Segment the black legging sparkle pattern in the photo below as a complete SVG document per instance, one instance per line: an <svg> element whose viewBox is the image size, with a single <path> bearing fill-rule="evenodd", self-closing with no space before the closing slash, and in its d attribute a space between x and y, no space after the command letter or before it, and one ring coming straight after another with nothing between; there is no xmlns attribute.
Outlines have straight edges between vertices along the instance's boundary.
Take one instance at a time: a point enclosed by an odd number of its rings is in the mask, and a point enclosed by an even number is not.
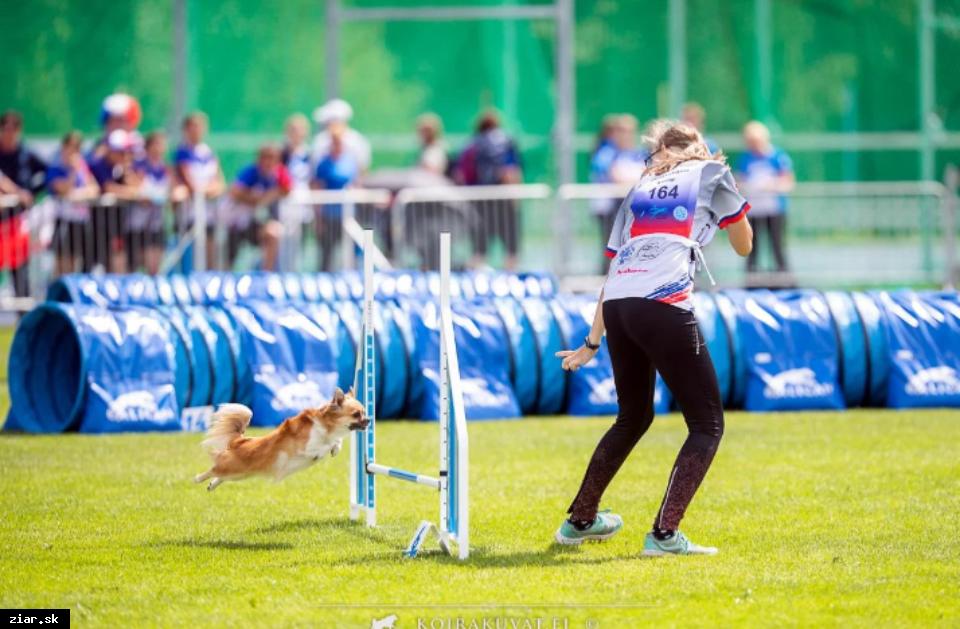
<svg viewBox="0 0 960 629"><path fill-rule="evenodd" d="M652 423L656 368L673 394L684 416L689 432L672 469L662 503L654 522L654 528L667 531L676 530L713 460L723 432L723 412L716 374L693 313L670 305L643 298L627 298L604 302L603 312L619 404L618 418L600 441L589 464L580 488L568 511L572 520L591 521L595 518L602 494L635 445Z"/></svg>

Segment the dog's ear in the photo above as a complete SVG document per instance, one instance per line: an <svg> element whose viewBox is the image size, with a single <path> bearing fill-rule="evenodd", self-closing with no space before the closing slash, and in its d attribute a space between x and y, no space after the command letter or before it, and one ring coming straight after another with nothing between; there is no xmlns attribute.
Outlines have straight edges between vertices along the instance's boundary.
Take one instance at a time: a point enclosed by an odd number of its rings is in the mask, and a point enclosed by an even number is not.
<svg viewBox="0 0 960 629"><path fill-rule="evenodd" d="M342 390L338 386L334 393L330 403L332 407L338 408L342 406L345 396Z"/></svg>
<svg viewBox="0 0 960 629"><path fill-rule="evenodd" d="M356 399L355 387L351 386L347 392L345 397Z"/></svg>

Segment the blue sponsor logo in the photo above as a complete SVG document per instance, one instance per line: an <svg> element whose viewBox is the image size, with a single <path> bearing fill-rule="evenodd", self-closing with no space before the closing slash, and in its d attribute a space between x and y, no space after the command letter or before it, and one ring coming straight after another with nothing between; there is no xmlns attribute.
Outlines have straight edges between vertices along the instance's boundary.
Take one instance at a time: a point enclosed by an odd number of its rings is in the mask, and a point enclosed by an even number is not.
<svg viewBox="0 0 960 629"><path fill-rule="evenodd" d="M622 265L631 257L633 256L635 249L635 243L632 243L620 249L618 256L617 263Z"/></svg>
<svg viewBox="0 0 960 629"><path fill-rule="evenodd" d="M682 222L687 220L689 214L687 209L683 206L676 206L673 211L673 216L675 220Z"/></svg>

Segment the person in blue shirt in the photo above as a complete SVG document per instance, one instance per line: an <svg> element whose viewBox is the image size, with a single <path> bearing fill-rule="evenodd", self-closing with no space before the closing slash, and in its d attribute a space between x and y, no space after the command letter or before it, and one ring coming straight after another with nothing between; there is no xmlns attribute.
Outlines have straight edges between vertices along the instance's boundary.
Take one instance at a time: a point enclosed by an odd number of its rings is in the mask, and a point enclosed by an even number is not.
<svg viewBox="0 0 960 629"><path fill-rule="evenodd" d="M604 118L597 146L591 158L590 167L591 182L596 183L633 185L641 178L646 165L647 151L637 146L637 138L638 120L631 114L613 114ZM612 228L622 198L595 199L591 204L591 212L596 216L604 244ZM601 261L601 271L607 267L607 261L605 257Z"/></svg>
<svg viewBox="0 0 960 629"><path fill-rule="evenodd" d="M177 227L180 232L186 231L192 227L195 209L193 205L196 196L203 197L206 201L208 221L212 223L214 202L226 189L225 179L217 155L205 141L209 123L206 115L201 112L191 112L182 121L182 140L176 149L173 157L176 182L186 187L188 199L178 205ZM208 255L212 252L208 246Z"/></svg>
<svg viewBox="0 0 960 629"><path fill-rule="evenodd" d="M100 189L82 154L82 134L74 131L66 134L62 139L59 153L47 170L46 181L55 208L56 216L53 245L56 256L56 272L58 276L76 271L78 258L82 271L89 271L92 266L92 258L88 252L93 243L91 236L91 205L99 195Z"/></svg>
<svg viewBox="0 0 960 629"><path fill-rule="evenodd" d="M361 166L354 152L347 150L344 135L339 127L331 127L329 151L318 159L311 187L315 189L338 190L346 189L355 183L361 172ZM329 272L333 267L333 251L342 242L343 228L343 206L339 204L326 204L318 208L316 224L317 236L320 247L320 270Z"/></svg>
<svg viewBox="0 0 960 629"><path fill-rule="evenodd" d="M772 246L776 273L785 273L789 271L785 243L788 202L787 194L795 187L795 177L791 160L786 153L771 143L769 130L764 124L752 120L743 128L743 137L747 151L737 159L734 170L742 194L750 200L754 231L754 246L747 260L747 273L751 274L757 272L759 247L765 237L769 239Z"/></svg>
<svg viewBox="0 0 960 629"><path fill-rule="evenodd" d="M243 241L259 245L261 252L261 270L276 271L279 244L284 229L279 221L278 202L289 193L292 185L290 176L282 161L282 149L274 144L265 144L259 148L256 162L245 167L239 172L230 190L230 206L226 219L228 227L228 263L232 268ZM267 218L258 220L257 211L266 208Z"/></svg>
<svg viewBox="0 0 960 629"><path fill-rule="evenodd" d="M126 272L128 259L126 249L127 241L125 235L126 214L131 205L140 199L140 174L133 169L133 158L137 140L131 133L123 129L116 129L107 136L104 155L89 164L90 170L104 195L92 210L93 256L96 264L101 265L110 272Z"/></svg>
<svg viewBox="0 0 960 629"><path fill-rule="evenodd" d="M165 160L167 152L167 136L161 131L154 131L146 135L144 143L144 156L134 161L133 170L140 175L140 200L133 204L127 215L127 243L128 267L132 272L143 266L148 274L155 275L159 272L165 242L164 223L164 211L170 201L183 201L186 197L186 187L174 184L172 170Z"/></svg>

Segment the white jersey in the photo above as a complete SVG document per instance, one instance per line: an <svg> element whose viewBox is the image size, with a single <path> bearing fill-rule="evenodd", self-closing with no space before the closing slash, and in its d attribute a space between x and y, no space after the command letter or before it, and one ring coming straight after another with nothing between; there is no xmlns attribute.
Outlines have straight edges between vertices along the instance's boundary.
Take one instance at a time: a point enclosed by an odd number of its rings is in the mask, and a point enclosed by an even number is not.
<svg viewBox="0 0 960 629"><path fill-rule="evenodd" d="M749 205L738 192L732 175L727 165L714 161L687 161L661 175L647 175L633 188L619 208L607 247L607 254L612 260L604 291L604 301L632 297L648 298L688 310L692 309L693 277L700 249L711 241L716 231L742 219L749 209Z"/></svg>

